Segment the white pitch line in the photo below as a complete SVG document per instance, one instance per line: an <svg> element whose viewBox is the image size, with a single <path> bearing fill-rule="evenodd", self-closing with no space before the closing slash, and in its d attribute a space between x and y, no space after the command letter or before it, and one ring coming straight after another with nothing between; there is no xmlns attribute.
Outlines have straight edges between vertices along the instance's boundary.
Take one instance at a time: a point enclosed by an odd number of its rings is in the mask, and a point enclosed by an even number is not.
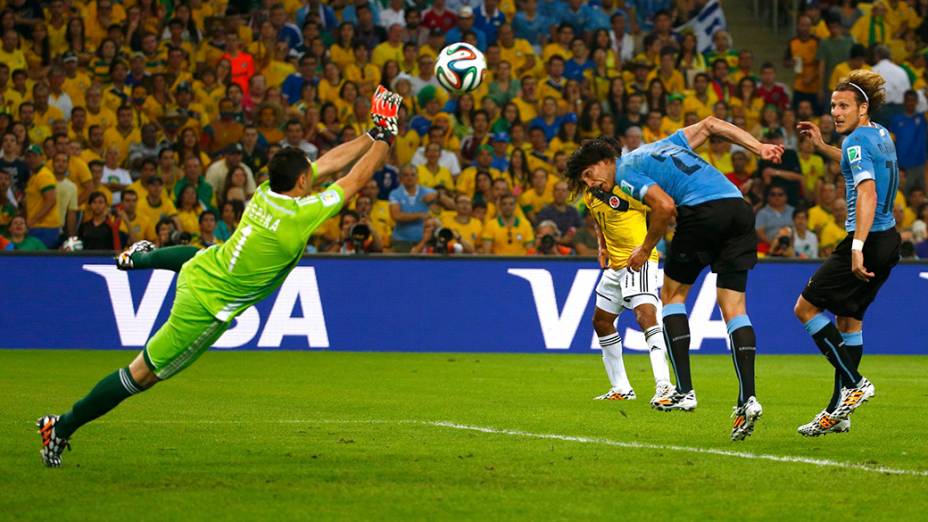
<svg viewBox="0 0 928 522"><path fill-rule="evenodd" d="M371 419L367 420L332 419L228 420L205 419L190 421L164 419L166 420L116 421L99 421L100 424L111 423L156 424L240 424L257 422L271 424L411 424L490 434L588 444L594 444L622 448L670 451L703 454L752 460L763 460L784 463L804 464L822 467L830 467L886 474L924 477L928 477L928 470L914 470L797 456L779 455L689 446L622 441L595 437L575 436L547 433L540 433L473 425L461 424L449 421Z"/></svg>

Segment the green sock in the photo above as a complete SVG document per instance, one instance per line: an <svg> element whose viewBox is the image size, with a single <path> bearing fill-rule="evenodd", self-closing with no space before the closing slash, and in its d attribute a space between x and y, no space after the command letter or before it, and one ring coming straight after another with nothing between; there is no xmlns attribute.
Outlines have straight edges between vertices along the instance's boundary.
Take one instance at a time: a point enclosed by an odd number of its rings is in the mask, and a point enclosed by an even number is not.
<svg viewBox="0 0 928 522"><path fill-rule="evenodd" d="M75 403L70 411L60 416L55 425L55 431L58 436L68 438L79 428L85 424L105 414L114 408L125 399L142 391L142 387L135 382L128 368L122 368L106 376L91 390L89 394Z"/></svg>
<svg viewBox="0 0 928 522"><path fill-rule="evenodd" d="M178 272L186 261L192 258L200 250L196 247L185 245L179 245L168 247L160 248L147 252L137 252L131 255L134 269L164 269Z"/></svg>

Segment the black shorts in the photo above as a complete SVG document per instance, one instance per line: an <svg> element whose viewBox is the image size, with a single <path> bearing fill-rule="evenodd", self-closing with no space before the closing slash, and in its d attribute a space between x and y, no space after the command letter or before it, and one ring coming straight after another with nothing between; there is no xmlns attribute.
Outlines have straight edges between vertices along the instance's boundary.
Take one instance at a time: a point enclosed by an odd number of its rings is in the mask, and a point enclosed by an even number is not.
<svg viewBox="0 0 928 522"><path fill-rule="evenodd" d="M757 261L757 237L755 227L755 218L752 208L742 199L731 198L711 201L693 206L681 206L677 208L677 224L673 239L670 244L664 270L666 275L676 281L690 285L694 283L705 266L710 265L713 272L722 274L746 271L754 267Z"/></svg>
<svg viewBox="0 0 928 522"><path fill-rule="evenodd" d="M894 229L870 233L865 243L863 251L865 268L875 275L868 283L859 279L851 272L851 249L853 234L849 235L837 245L830 257L826 259L809 280L801 295L810 303L819 308L828 310L838 316L862 320L867 308L875 298L879 289L888 278L891 271L900 259L900 234Z"/></svg>

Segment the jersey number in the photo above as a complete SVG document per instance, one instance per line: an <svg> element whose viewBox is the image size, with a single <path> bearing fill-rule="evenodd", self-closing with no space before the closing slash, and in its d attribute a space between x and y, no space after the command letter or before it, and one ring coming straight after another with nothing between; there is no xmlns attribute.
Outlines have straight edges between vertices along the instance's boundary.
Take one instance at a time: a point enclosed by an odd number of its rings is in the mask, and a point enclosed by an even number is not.
<svg viewBox="0 0 928 522"><path fill-rule="evenodd" d="M234 268L248 238L252 231L252 225L246 225L241 229L241 233L239 237L238 242L234 247L228 267L227 271L231 274Z"/></svg>
<svg viewBox="0 0 928 522"><path fill-rule="evenodd" d="M890 182L884 203L884 212L892 212L894 208L894 203L899 181L898 168L896 162L892 160L888 160L885 164L891 175Z"/></svg>
<svg viewBox="0 0 928 522"><path fill-rule="evenodd" d="M680 148L674 149L665 149L656 151L651 153L651 157L661 162L666 161L669 157L676 168L688 176L696 172L702 168L707 164L703 158L689 150ZM695 163L687 165L679 156L686 156L695 160Z"/></svg>

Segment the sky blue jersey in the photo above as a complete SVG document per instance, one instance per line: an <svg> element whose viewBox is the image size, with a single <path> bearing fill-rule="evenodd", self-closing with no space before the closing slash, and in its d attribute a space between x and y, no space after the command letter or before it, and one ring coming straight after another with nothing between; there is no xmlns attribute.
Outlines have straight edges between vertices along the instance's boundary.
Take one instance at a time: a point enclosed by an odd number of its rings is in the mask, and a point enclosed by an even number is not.
<svg viewBox="0 0 928 522"><path fill-rule="evenodd" d="M720 199L743 198L741 191L720 172L692 150L683 131L679 130L669 137L640 147L632 152L623 155L616 163L615 181L621 190L632 197L642 201L649 187L656 184L674 200L677 206L691 206Z"/></svg>
<svg viewBox="0 0 928 522"><path fill-rule="evenodd" d="M853 232L856 228L856 213L857 185L866 180L874 180L876 187L877 204L871 230L875 232L887 230L894 227L896 223L893 214L894 204L899 182L898 164L895 146L887 129L872 122L870 126L858 126L844 141L842 145L841 171L846 183L847 218L846 223L846 231Z"/></svg>

